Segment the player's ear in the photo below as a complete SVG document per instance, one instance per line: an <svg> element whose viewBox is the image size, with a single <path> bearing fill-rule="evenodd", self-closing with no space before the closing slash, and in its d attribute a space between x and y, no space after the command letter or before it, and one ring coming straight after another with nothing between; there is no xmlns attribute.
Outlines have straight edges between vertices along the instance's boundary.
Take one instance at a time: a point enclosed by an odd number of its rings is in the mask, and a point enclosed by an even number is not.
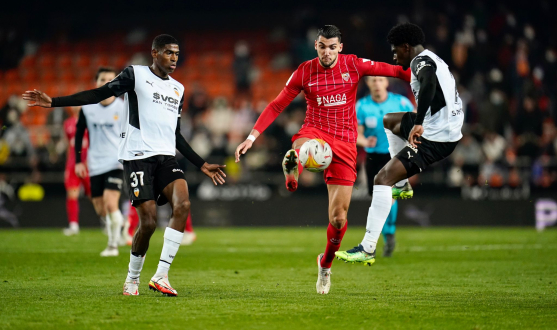
<svg viewBox="0 0 557 330"><path fill-rule="evenodd" d="M314 45L315 50L317 50L317 40L315 40Z"/></svg>
<svg viewBox="0 0 557 330"><path fill-rule="evenodd" d="M156 49L152 49L151 54L152 54L152 58L155 59L157 57L158 51Z"/></svg>
<svg viewBox="0 0 557 330"><path fill-rule="evenodd" d="M343 47L343 43L340 43L339 48L339 52L342 52Z"/></svg>

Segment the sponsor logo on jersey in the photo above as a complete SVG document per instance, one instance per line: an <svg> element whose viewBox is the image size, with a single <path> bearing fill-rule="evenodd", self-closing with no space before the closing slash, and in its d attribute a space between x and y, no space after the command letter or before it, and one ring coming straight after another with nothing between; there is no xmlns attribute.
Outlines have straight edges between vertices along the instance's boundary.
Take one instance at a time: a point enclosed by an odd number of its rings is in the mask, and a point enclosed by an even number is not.
<svg viewBox="0 0 557 330"><path fill-rule="evenodd" d="M139 190L140 189L136 188L135 187L134 192L135 197L138 197L139 195Z"/></svg>
<svg viewBox="0 0 557 330"><path fill-rule="evenodd" d="M154 87L153 84L155 82L150 82L146 80L146 83L152 86L153 87Z"/></svg>
<svg viewBox="0 0 557 330"><path fill-rule="evenodd" d="M350 74L347 72L343 73L342 72L342 77L345 82L348 82L350 78Z"/></svg>
<svg viewBox="0 0 557 330"><path fill-rule="evenodd" d="M344 93L345 94L340 94L324 96L317 96L317 102L319 106L323 105L324 106L334 106L346 104L347 102L346 94Z"/></svg>
<svg viewBox="0 0 557 330"><path fill-rule="evenodd" d="M126 137L126 133L124 132L123 131L120 135L121 138L125 138Z"/></svg>
<svg viewBox="0 0 557 330"><path fill-rule="evenodd" d="M163 95L156 92L154 93L153 94L153 99L156 100L160 100L163 102L164 102L176 105L180 102L176 99L172 97Z"/></svg>
<svg viewBox="0 0 557 330"><path fill-rule="evenodd" d="M173 169L172 172L179 172L184 173L182 169Z"/></svg>
<svg viewBox="0 0 557 330"><path fill-rule="evenodd" d="M419 62L416 68L416 74L417 76L420 71L420 70L427 66L430 66L431 68L431 64L426 63L425 61L420 61L422 62Z"/></svg>

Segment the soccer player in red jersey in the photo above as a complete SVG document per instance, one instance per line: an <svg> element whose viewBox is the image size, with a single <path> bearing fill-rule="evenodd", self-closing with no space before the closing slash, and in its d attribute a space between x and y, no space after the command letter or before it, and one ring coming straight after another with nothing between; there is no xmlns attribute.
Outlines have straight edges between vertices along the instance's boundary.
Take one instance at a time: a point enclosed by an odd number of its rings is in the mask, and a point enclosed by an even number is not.
<svg viewBox="0 0 557 330"><path fill-rule="evenodd" d="M72 107L72 116L63 122L63 126L65 135L68 141L68 147L66 163L66 167L64 175L65 179L65 187L67 192L66 207L69 225L69 227L64 229L64 234L68 236L79 234L79 205L78 200L80 187L82 184L88 197L91 195L90 181L88 176L80 178L75 174L75 157L74 146L76 130L76 125L80 107ZM82 157L86 158L88 143L88 134L86 134L83 140Z"/></svg>
<svg viewBox="0 0 557 330"><path fill-rule="evenodd" d="M286 186L289 191L296 191L298 184L297 180L302 167L298 160L299 149L308 140L318 138L326 141L333 149L333 160L324 173L324 178L328 188L329 198L329 225L327 231L327 243L325 251L317 257L318 270L317 293L328 294L330 287L330 268L336 252L339 248L346 229L347 217L353 186L357 176L356 163L357 120L355 107L358 82L365 76L381 76L396 77L410 82L410 70L403 70L401 66L396 66L360 58L354 55L339 54L343 47L340 30L335 25L327 25L318 30L315 46L318 58L302 63L292 75L277 98L267 106L258 119L251 133L245 141L237 147L235 155L237 163L241 154L245 154L255 140L278 116L300 92L304 90L307 106L306 117L301 129L292 139L292 149L287 152L282 163L286 179Z"/></svg>

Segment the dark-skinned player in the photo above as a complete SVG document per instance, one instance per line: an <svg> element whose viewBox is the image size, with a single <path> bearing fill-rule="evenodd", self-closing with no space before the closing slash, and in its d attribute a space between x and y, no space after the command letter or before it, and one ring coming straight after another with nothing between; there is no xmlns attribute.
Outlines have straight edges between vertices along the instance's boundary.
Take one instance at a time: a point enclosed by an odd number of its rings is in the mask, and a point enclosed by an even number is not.
<svg viewBox="0 0 557 330"><path fill-rule="evenodd" d="M399 182L423 171L429 166L447 157L452 153L462 136L461 130L464 118L461 100L458 93L455 80L445 62L434 53L424 48L425 35L419 26L409 23L403 23L392 28L387 37L396 63L411 70L411 87L417 102L417 113L390 113L384 116L384 127L389 143L391 159L374 178L373 196L367 219L366 232L362 243L349 251L337 251L337 257L347 262L373 264L377 242L391 208L391 187Z"/></svg>
<svg viewBox="0 0 557 330"><path fill-rule="evenodd" d="M151 237L157 226L157 205L163 205L169 202L172 208L172 216L164 234L164 243L157 271L148 284L150 288L169 296L177 296L177 291L173 289L168 280L168 271L181 243L186 222L190 209L190 203L188 189L183 172L178 165L175 158L176 149L195 165L217 185L225 182L224 165L208 164L193 150L180 133L180 118L184 97L184 86L169 76L175 70L179 54L179 46L177 40L169 35L159 35L153 40L151 53L153 60L152 66L129 66L110 82L96 89L80 92L69 96L52 98L38 90L28 91L23 94L24 99L30 101L29 106L53 107L68 106L75 106L98 103L109 97L125 95L126 111L125 111L120 143L117 157L123 163L125 180L130 190L130 199L139 216L140 225L133 239L128 274L123 289L123 295L138 295L139 278Z"/></svg>

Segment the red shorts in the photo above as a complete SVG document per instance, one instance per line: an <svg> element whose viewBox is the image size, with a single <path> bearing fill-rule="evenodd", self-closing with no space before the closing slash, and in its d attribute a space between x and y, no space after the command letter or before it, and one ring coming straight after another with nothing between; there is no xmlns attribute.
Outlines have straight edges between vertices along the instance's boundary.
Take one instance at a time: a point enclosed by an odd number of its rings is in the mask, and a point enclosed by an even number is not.
<svg viewBox="0 0 557 330"><path fill-rule="evenodd" d="M80 185L83 185L86 194L89 196L91 195L91 189L89 176L88 176L84 178L80 178L76 175L74 170L72 169L66 169L64 175L65 176L64 181L65 186L66 190L70 189L71 188L79 188Z"/></svg>
<svg viewBox="0 0 557 330"><path fill-rule="evenodd" d="M292 142L300 138L308 138L312 139L317 138L324 140L331 146L333 153L332 161L328 168L324 170L324 178L326 184L336 185L353 186L357 177L356 165L357 151L356 143L349 143L333 138L333 136L313 127L302 128L302 129L292 137Z"/></svg>

